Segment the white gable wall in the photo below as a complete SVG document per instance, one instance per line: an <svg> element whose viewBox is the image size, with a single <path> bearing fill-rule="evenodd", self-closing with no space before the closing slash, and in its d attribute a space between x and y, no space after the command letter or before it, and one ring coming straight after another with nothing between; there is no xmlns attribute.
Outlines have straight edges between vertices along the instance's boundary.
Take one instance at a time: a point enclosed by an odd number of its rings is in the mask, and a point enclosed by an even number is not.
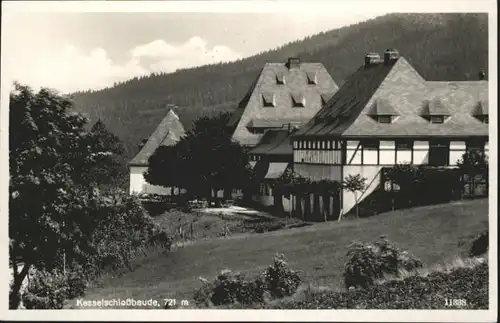
<svg viewBox="0 0 500 323"><path fill-rule="evenodd" d="M147 171L147 167L139 166L131 166L130 169L130 194L135 194L146 193L150 194L171 195L171 189L165 187L153 185L147 183L144 177L144 173Z"/></svg>

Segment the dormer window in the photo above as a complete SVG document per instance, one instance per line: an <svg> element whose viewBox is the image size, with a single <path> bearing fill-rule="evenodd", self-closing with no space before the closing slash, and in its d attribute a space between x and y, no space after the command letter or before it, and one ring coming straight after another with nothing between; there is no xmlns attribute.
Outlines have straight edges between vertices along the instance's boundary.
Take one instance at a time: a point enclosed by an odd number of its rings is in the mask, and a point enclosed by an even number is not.
<svg viewBox="0 0 500 323"><path fill-rule="evenodd" d="M444 123L445 117L442 115L432 115L434 116L430 116L430 122L434 124L440 124Z"/></svg>
<svg viewBox="0 0 500 323"><path fill-rule="evenodd" d="M301 107L305 107L305 97L301 94L291 94L292 100L292 107L296 107L300 108Z"/></svg>
<svg viewBox="0 0 500 323"><path fill-rule="evenodd" d="M448 119L450 115L447 108L440 98L435 98L430 101L426 100L424 102L420 116L425 119L434 124L443 124Z"/></svg>
<svg viewBox="0 0 500 323"><path fill-rule="evenodd" d="M387 124L392 122L392 116L388 115L380 115L376 117L378 118L377 119L378 123L383 123Z"/></svg>
<svg viewBox="0 0 500 323"><path fill-rule="evenodd" d="M482 100L478 102L478 103L474 108L473 112L472 113L475 118L485 124L489 124L488 101L486 100Z"/></svg>
<svg viewBox="0 0 500 323"><path fill-rule="evenodd" d="M393 122L398 116L398 114L391 104L388 99L382 97L375 100L368 113L368 115L378 123L388 124Z"/></svg>
<svg viewBox="0 0 500 323"><path fill-rule="evenodd" d="M278 72L276 75L276 83L282 85L286 84L285 83L285 77L283 73L282 72Z"/></svg>
<svg viewBox="0 0 500 323"><path fill-rule="evenodd" d="M317 84L317 77L315 72L306 72L307 80L308 84L313 85Z"/></svg>
<svg viewBox="0 0 500 323"><path fill-rule="evenodd" d="M273 93L262 93L262 99L264 108L265 107L275 107L275 98Z"/></svg>

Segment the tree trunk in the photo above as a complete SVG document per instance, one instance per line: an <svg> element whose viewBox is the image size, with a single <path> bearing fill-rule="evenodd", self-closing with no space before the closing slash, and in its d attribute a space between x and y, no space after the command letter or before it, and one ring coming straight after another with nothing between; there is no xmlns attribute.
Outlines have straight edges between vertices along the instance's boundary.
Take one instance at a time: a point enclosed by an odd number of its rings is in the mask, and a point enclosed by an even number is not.
<svg viewBox="0 0 500 323"><path fill-rule="evenodd" d="M273 192L273 201L274 207L276 211L280 216L284 213L283 200L282 195L277 193L274 193L274 189Z"/></svg>
<svg viewBox="0 0 500 323"><path fill-rule="evenodd" d="M355 200L356 212L356 217L359 218L359 208L357 195L358 194L354 193Z"/></svg>
<svg viewBox="0 0 500 323"><path fill-rule="evenodd" d="M9 301L9 309L16 309L19 307L21 300L20 290L22 286L24 280L29 272L30 266L29 264L25 264L22 269L20 273L17 273L17 265L18 264L14 263L14 269L13 267L14 275L14 281L11 287Z"/></svg>
<svg viewBox="0 0 500 323"><path fill-rule="evenodd" d="M225 200L229 200L232 199L232 188L225 188L223 191L223 196Z"/></svg>

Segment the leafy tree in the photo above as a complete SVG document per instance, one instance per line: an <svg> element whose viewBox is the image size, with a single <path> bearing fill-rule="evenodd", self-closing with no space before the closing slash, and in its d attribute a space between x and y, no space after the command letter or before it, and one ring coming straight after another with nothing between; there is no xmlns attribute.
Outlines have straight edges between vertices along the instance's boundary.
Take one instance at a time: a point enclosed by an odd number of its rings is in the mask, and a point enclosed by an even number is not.
<svg viewBox="0 0 500 323"><path fill-rule="evenodd" d="M113 153L95 144L95 137L84 129L86 119L80 115L68 112L73 107L70 100L47 89L42 89L36 94L28 87L15 83L15 89L10 96L9 162L10 170L9 193L9 257L14 276L10 296L10 308L17 308L20 300L19 292L23 282L31 268L49 271L61 265L63 253L68 263L81 258L92 249L92 235L103 221L110 221L109 213L103 212L92 213L87 210L100 202L101 198L99 191L87 183L82 175L96 168L101 160L95 156L105 156Z"/></svg>
<svg viewBox="0 0 500 323"><path fill-rule="evenodd" d="M225 126L229 119L230 115L226 113L213 117L202 117L195 121L193 127L175 146L157 149L151 157L146 179L151 183L168 187L173 185L187 189L190 193L202 197L212 197L212 190L223 189L226 197L230 195L233 188L244 188L251 173L248 161L248 157L243 148L237 143L231 141L231 134Z"/></svg>
<svg viewBox="0 0 500 323"><path fill-rule="evenodd" d="M359 219L359 209L358 192L362 192L365 191L367 178L363 177L359 174L353 175L349 174L344 180L342 184L343 189L348 191L354 194L356 211L356 215ZM341 219L341 214L339 217L339 222Z"/></svg>
<svg viewBox="0 0 500 323"><path fill-rule="evenodd" d="M463 179L467 181L471 189L474 190L477 177L480 177L486 181L486 187L488 192L489 169L488 160L486 155L483 151L477 150L470 150L465 152L461 158L457 163L457 165L461 173Z"/></svg>
<svg viewBox="0 0 500 323"><path fill-rule="evenodd" d="M113 184L118 184L118 186L122 186L125 184L127 171L123 157L124 149L123 145L119 138L107 130L105 124L99 119L92 127L89 134L90 140L92 145L91 150L96 153L93 154L93 164L97 166L92 168L86 173L81 175L85 176L84 180L88 183L94 183L99 186Z"/></svg>
<svg viewBox="0 0 500 323"><path fill-rule="evenodd" d="M183 181L183 174L179 171L182 167L182 156L179 155L180 149L175 146L160 146L152 155L149 159L148 164L149 164L148 169L144 176L147 182L153 185L158 185L171 188L171 195L174 195L175 186L184 188Z"/></svg>
<svg viewBox="0 0 500 323"><path fill-rule="evenodd" d="M408 205L412 205L412 198L413 194L417 191L416 187L421 183L422 177L422 171L419 167L404 163L398 164L390 168L388 168L385 174L386 179L393 183L392 184L398 188L397 196L400 196L403 201L407 201Z"/></svg>

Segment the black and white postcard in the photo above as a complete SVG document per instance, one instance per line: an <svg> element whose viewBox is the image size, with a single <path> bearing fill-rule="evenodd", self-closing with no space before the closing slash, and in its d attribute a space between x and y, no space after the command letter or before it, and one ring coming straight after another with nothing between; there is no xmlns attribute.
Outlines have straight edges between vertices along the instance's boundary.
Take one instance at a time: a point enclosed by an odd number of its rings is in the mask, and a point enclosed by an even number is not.
<svg viewBox="0 0 500 323"><path fill-rule="evenodd" d="M279 1L2 1L1 166L1 318L15 320L101 320L372 321L492 322L497 320L497 3L489 0L387 0Z"/></svg>

